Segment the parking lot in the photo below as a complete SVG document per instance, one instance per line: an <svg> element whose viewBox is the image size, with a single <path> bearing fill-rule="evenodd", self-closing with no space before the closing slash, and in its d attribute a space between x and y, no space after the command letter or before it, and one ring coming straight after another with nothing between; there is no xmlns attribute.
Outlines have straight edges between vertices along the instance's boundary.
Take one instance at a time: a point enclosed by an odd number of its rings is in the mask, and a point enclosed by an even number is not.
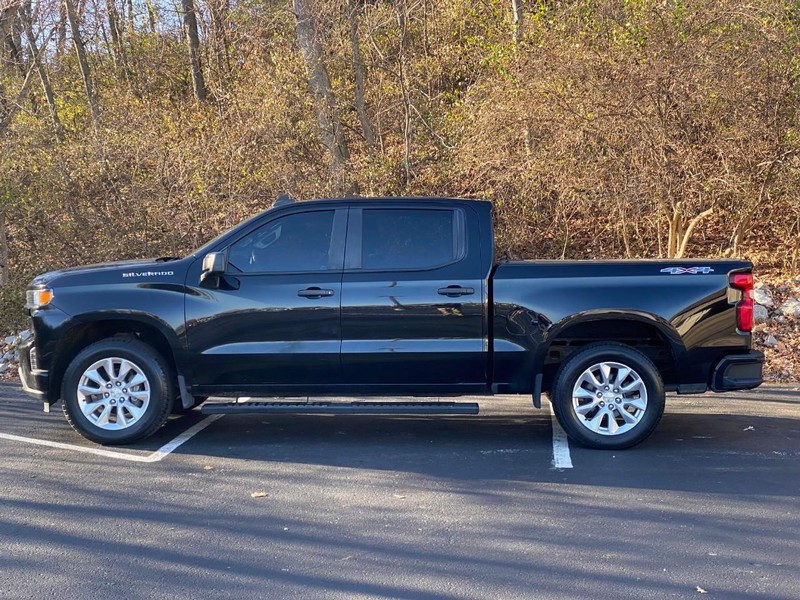
<svg viewBox="0 0 800 600"><path fill-rule="evenodd" d="M0 598L390 598L444 600L467 598L686 598L690 597L795 599L800 597L800 392L798 386L765 386L753 392L695 397L669 396L663 421L649 441L623 452L592 451L561 443L548 410L534 410L526 397L482 398L479 417L205 416L199 413L172 419L160 433L140 445L102 449L71 431L57 406L47 415L14 384L1 384L0 395Z"/></svg>

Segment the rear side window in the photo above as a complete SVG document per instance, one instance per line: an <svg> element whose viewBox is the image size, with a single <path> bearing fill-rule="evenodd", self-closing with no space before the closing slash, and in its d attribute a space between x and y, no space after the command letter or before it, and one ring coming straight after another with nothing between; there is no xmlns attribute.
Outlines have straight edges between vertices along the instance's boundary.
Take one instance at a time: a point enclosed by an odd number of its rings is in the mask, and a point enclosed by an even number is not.
<svg viewBox="0 0 800 600"><path fill-rule="evenodd" d="M297 213L278 218L257 229L232 245L229 256L229 265L244 273L267 272L307 272L328 270L334 210Z"/></svg>
<svg viewBox="0 0 800 600"><path fill-rule="evenodd" d="M461 258L464 251L464 228L461 210L401 209L364 209L362 219L362 269L424 269L445 265Z"/></svg>

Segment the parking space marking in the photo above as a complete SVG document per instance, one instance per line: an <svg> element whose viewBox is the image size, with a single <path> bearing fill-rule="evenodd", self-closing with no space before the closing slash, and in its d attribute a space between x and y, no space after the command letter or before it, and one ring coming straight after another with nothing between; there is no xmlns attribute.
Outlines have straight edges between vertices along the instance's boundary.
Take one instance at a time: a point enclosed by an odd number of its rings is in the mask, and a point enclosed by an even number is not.
<svg viewBox="0 0 800 600"><path fill-rule="evenodd" d="M548 402L550 409L552 429L553 460L552 463L554 469L569 469L573 468L567 435L558 422L555 416L552 403Z"/></svg>
<svg viewBox="0 0 800 600"><path fill-rule="evenodd" d="M202 430L224 415L211 415L189 428L154 452L145 456L129 454L124 452L97 448L87 447L20 436L10 434L0 433L0 439L15 441L54 448L75 451L122 460L141 463L153 463L161 460Z"/></svg>

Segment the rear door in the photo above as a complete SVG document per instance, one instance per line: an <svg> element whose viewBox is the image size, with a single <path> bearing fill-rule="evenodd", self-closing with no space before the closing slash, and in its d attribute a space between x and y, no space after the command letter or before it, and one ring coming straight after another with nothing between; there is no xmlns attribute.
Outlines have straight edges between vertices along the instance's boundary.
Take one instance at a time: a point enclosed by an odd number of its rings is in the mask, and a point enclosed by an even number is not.
<svg viewBox="0 0 800 600"><path fill-rule="evenodd" d="M485 290L480 271L479 247L469 248L468 229L477 227L476 215L468 207L450 205L388 205L384 203L352 205L350 212L344 274L342 284L342 380L367 393L466 393L485 389L487 348L484 321Z"/></svg>
<svg viewBox="0 0 800 600"><path fill-rule="evenodd" d="M313 210L304 207L293 212L279 214L240 237L228 247L228 269L217 289L199 287L187 295L186 311L189 352L195 363L195 381L198 385L244 389L262 388L266 391L289 394L296 385L306 392L315 387L323 388L339 382L340 318L341 283L347 208L326 207Z"/></svg>

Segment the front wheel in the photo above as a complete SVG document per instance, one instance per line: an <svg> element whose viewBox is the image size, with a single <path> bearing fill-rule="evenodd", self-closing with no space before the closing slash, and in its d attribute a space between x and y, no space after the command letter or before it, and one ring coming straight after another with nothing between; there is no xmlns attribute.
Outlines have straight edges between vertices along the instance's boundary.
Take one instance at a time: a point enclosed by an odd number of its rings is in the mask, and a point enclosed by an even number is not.
<svg viewBox="0 0 800 600"><path fill-rule="evenodd" d="M171 409L174 392L170 369L160 354L148 345L136 339L122 338L111 338L93 344L81 351L70 364L65 373L62 384L62 405L65 416L73 428L88 439L104 445L130 443L147 437L157 431L165 422Z"/></svg>
<svg viewBox="0 0 800 600"><path fill-rule="evenodd" d="M659 372L646 356L631 347L615 343L601 343L587 346L569 357L558 372L551 394L553 408L559 423L571 439L587 447L601 449L625 449L640 443L652 433L663 415L665 404L665 393Z"/></svg>

